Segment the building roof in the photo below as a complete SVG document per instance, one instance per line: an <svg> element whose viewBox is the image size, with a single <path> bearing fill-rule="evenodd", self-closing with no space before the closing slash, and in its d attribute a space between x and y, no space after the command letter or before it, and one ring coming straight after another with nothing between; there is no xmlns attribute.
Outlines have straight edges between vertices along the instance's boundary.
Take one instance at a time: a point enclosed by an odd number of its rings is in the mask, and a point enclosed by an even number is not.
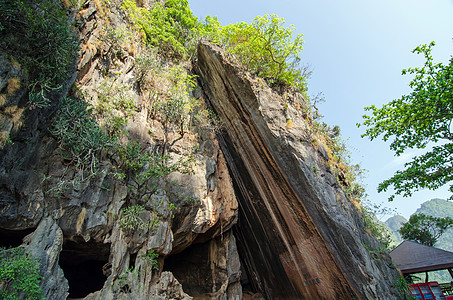
<svg viewBox="0 0 453 300"><path fill-rule="evenodd" d="M453 252L451 252L428 246L411 241L404 241L389 253L393 261L403 274L408 274L440 270L451 268L453 268Z"/></svg>

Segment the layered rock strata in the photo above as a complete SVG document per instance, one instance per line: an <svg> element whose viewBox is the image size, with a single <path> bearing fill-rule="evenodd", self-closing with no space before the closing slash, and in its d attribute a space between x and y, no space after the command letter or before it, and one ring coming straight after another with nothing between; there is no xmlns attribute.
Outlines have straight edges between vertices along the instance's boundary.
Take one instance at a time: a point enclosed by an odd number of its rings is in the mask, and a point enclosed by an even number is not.
<svg viewBox="0 0 453 300"><path fill-rule="evenodd" d="M387 255L378 261L372 259L363 244L377 246L377 242L365 232L359 212L345 196L327 162L326 150L319 145L315 147L310 139L308 120L304 121L303 112L289 106L287 101L259 79L244 71L236 64L218 47L203 40L199 45L197 69L207 100L225 124L225 132L220 136L221 144L234 180L240 204L240 219L236 234L245 269L255 289L270 299L393 299L397 292L392 289L392 281L399 276ZM293 120L294 126L288 126L287 118Z"/></svg>

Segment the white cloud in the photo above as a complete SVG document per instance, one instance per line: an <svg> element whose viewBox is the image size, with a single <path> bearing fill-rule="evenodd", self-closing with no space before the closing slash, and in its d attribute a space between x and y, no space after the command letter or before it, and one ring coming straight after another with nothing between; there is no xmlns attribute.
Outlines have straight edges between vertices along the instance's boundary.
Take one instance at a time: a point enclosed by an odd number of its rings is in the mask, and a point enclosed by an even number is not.
<svg viewBox="0 0 453 300"><path fill-rule="evenodd" d="M390 162L384 166L384 169L391 168L399 167L410 161L413 157L417 155L417 153L415 152L407 152L409 153L404 153L399 156L397 156Z"/></svg>

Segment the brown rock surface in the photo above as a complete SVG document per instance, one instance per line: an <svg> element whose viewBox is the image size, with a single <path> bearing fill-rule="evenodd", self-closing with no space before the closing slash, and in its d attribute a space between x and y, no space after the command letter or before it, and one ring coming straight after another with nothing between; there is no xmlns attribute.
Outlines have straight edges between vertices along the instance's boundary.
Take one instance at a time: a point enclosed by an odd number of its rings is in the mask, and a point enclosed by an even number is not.
<svg viewBox="0 0 453 300"><path fill-rule="evenodd" d="M390 261L387 256L383 262L373 261L361 242L375 245L376 241L364 232L360 216L349 201L323 163L324 159L305 138L307 134L307 126L303 121L302 113L293 110L295 125L287 129L283 98L272 90L260 78L255 78L230 61L220 48L203 41L199 44L197 73L200 77L207 99L225 123L225 134L220 136L221 144L238 191L240 218L236 234L245 268L255 290L260 292L268 299L354 299L358 298L377 299L393 299L391 281L399 276L395 268L389 267ZM315 167L320 170L319 174L313 171Z"/></svg>

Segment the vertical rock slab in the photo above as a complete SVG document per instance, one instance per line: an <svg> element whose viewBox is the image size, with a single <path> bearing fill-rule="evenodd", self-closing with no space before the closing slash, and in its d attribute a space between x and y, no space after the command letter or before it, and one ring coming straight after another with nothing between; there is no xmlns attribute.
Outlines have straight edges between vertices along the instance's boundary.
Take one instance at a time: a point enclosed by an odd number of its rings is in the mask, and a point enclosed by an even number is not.
<svg viewBox="0 0 453 300"><path fill-rule="evenodd" d="M225 123L226 134L220 137L222 147L239 195L240 217L236 235L245 270L253 287L268 299L324 299L395 298L390 293L393 277L397 276L397 271L383 264L377 266L362 245L362 241L373 242L363 233L360 217L350 206L342 191L332 183L332 174L317 177L312 167L320 165L316 151L309 147L301 145L300 138L303 134L303 124L288 134L280 96L270 89L262 80L254 78L229 61L219 47L203 41L199 44L197 70L208 101ZM381 296L384 291L388 296Z"/></svg>
<svg viewBox="0 0 453 300"><path fill-rule="evenodd" d="M24 243L26 246L26 252L36 258L39 263L39 272L43 279L40 284L45 299L66 299L69 288L68 283L59 264L59 258L63 243L63 232L52 218L49 217L42 219L37 228L34 232L24 238Z"/></svg>

